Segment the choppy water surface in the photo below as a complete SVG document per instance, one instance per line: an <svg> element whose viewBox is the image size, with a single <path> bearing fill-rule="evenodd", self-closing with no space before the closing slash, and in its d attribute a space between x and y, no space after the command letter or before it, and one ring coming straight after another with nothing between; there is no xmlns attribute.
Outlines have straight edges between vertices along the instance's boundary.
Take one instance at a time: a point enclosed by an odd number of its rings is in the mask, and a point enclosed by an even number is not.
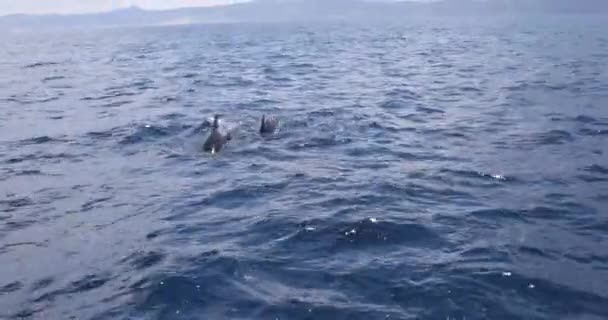
<svg viewBox="0 0 608 320"><path fill-rule="evenodd" d="M0 71L0 318L15 319L604 319L608 317L608 43L605 19L559 17L529 20L423 20L395 25L217 25L13 34L3 34ZM236 138L215 159L199 150L209 129L206 120L216 112L228 123L241 125ZM255 133L263 113L278 115L283 121L280 133L264 140Z"/></svg>

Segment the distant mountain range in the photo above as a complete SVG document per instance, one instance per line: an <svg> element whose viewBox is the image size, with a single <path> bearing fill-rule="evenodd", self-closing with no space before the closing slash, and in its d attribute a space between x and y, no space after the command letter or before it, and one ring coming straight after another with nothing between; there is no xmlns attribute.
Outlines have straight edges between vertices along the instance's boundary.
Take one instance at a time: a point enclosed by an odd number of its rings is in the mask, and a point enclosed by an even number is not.
<svg viewBox="0 0 608 320"><path fill-rule="evenodd" d="M608 0L448 0L429 2L414 1L328 0L258 0L250 2L224 6L210 7L185 8L162 11L148 11L134 7L104 13L69 15L52 14L48 15L18 15L0 16L0 29L7 30L88 27L127 26L136 26L202 23L270 22L319 20L379 20L402 19L410 15L438 15L497 14L564 13L608 14Z"/></svg>

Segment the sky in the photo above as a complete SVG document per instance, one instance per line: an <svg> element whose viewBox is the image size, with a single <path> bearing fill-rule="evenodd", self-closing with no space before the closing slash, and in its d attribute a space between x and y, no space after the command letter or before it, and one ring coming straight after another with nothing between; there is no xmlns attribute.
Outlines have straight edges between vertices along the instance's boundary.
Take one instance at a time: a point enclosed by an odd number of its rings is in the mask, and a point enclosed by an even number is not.
<svg viewBox="0 0 608 320"><path fill-rule="evenodd" d="M243 0L0 0L0 15L5 15L21 13L32 14L63 13L78 13L107 11L122 7L127 7L133 5L147 9L167 9L181 7L208 6L223 5L233 3L243 2Z"/></svg>

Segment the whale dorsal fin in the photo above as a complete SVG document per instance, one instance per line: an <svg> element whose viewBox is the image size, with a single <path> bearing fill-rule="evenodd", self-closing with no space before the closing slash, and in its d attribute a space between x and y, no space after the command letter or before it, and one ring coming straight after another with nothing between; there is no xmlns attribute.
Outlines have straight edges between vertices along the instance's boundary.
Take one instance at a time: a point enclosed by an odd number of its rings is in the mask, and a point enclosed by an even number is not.
<svg viewBox="0 0 608 320"><path fill-rule="evenodd" d="M213 128L215 129L219 128L219 115L215 114L217 115L214 115Z"/></svg>
<svg viewBox="0 0 608 320"><path fill-rule="evenodd" d="M277 129L278 124L278 120L277 118L273 116L269 117L268 118L263 115L261 121L260 129L260 133L263 135L274 134Z"/></svg>

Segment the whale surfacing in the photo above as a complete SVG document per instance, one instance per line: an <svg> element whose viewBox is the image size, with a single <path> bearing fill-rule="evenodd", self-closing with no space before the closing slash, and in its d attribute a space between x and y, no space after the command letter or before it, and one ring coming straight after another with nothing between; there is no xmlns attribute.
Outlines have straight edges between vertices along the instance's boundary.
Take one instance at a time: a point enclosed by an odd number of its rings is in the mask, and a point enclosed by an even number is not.
<svg viewBox="0 0 608 320"><path fill-rule="evenodd" d="M209 152L215 154L222 150L225 144L231 139L231 135L229 134L224 135L219 129L219 115L216 114L213 121L212 130L210 134L204 143L203 148L204 151Z"/></svg>
<svg viewBox="0 0 608 320"><path fill-rule="evenodd" d="M260 129L259 131L262 136L269 135L275 133L278 127L279 122L277 118L275 117L267 117L263 114L261 121Z"/></svg>

